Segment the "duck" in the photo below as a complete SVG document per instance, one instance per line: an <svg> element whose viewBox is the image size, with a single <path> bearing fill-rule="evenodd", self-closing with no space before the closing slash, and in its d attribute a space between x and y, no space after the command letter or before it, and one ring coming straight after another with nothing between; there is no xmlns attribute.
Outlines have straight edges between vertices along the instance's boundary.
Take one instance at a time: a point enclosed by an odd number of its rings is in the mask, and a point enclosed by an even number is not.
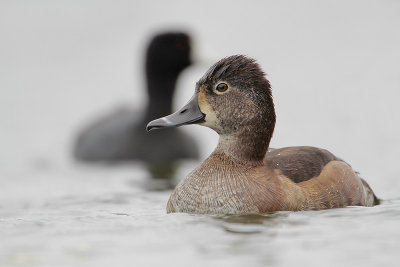
<svg viewBox="0 0 400 267"><path fill-rule="evenodd" d="M210 128L219 134L218 145L208 158L192 171L175 187L167 203L167 213L216 214L261 214L279 211L296 211L329 209L350 206L373 206L379 204L379 200L367 182L346 162L324 149L308 146L287 147L276 149L268 149L275 125L276 117L270 84L264 72L255 59L242 55L234 55L222 59L209 68L196 84L194 95L188 103L175 113L149 122L147 130L175 127L183 125L196 124Z"/></svg>
<svg viewBox="0 0 400 267"><path fill-rule="evenodd" d="M172 113L172 101L178 77L185 69L191 65L191 38L186 32L163 32L156 35L151 39L147 48L144 67L147 84L148 103L144 110L138 110L127 106L120 107L86 126L78 133L73 150L74 158L81 162L88 163L115 163L135 161L143 162L153 178L171 178L176 170L178 162L182 160L196 160L199 156L199 149L195 140L179 129L173 129L163 132L155 132L149 136L145 130L147 122L168 113Z"/></svg>

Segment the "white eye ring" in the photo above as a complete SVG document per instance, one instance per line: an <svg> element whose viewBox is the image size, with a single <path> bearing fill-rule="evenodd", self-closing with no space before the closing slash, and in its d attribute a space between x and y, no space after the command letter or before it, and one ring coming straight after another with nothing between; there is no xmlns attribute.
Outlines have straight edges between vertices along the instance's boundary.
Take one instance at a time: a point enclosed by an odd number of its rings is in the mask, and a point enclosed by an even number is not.
<svg viewBox="0 0 400 267"><path fill-rule="evenodd" d="M218 84L215 88L216 93L218 94L222 94L226 92L229 88L227 84L223 82L222 82Z"/></svg>

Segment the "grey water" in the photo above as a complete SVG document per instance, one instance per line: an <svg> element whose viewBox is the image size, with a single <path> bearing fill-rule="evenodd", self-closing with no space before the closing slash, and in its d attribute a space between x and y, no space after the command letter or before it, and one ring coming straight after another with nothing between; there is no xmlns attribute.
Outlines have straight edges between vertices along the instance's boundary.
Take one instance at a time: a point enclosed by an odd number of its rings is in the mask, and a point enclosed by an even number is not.
<svg viewBox="0 0 400 267"><path fill-rule="evenodd" d="M235 216L213 216L178 214L166 214L164 207L171 191L149 191L146 185L149 179L138 167L124 166L111 170L105 167L91 168L67 166L63 168L53 168L45 170L30 170L31 179L12 177L1 181L2 192L0 210L0 257L2 266L161 266L208 266L291 266L295 265L320 266L397 266L400 235L399 227L400 213L400 199L385 200L381 205L373 208L355 207L331 210L296 212L279 212L263 215Z"/></svg>
<svg viewBox="0 0 400 267"><path fill-rule="evenodd" d="M400 175L397 152L400 145L400 108L398 104L400 83L400 2L394 1L201 1L195 3L184 1L97 1L59 2L41 0L33 2L1 1L0 9L0 266L294 266L400 266ZM195 82L212 63L224 56L240 53L255 57L265 70L272 85L277 114L277 123L271 146L311 145L325 148L349 162L367 181L382 200L382 204L371 208L357 207L318 211L288 212L243 216L212 216L181 214L166 214L165 207L171 190L162 190L162 181L152 180L139 162L116 165L86 165L75 162L70 154L76 132L91 119L124 105L140 109L145 101L142 67L145 44L154 32L176 28L190 31L194 37L199 63L187 70L179 79L175 105L177 109L191 97ZM183 128L201 144L202 156L198 162L182 162L176 176L176 183L211 152L219 137L210 130L196 125Z"/></svg>

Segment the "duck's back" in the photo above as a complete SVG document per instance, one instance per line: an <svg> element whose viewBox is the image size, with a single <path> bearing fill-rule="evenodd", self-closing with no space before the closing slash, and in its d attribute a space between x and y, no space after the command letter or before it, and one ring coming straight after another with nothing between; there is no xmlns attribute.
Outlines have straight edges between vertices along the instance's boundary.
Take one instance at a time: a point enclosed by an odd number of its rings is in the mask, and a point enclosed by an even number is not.
<svg viewBox="0 0 400 267"><path fill-rule="evenodd" d="M157 132L148 135L145 130L145 120L139 116L137 111L127 107L121 108L98 120L81 131L76 141L74 149L74 156L79 160L95 162L97 161L114 162L129 160L136 160L155 163L160 162L169 162L184 159L197 159L199 153L197 145L193 138L187 135L179 129L170 129L169 131Z"/></svg>
<svg viewBox="0 0 400 267"><path fill-rule="evenodd" d="M358 176L358 173L353 170L350 165L327 150L319 148L307 146L300 146L296 147L288 147L277 149L269 149L263 161L274 169L280 170L284 176L296 183L300 184L307 190L314 191L315 195L321 195L317 198L321 200L322 206L331 208L352 205L365 205L370 206L375 204L379 204L379 200L375 195L371 188L365 180ZM361 202L358 201L352 202L359 198ZM335 205L336 198L339 201Z"/></svg>
<svg viewBox="0 0 400 267"><path fill-rule="evenodd" d="M270 164L275 169L280 169L282 173L296 183L308 180L313 177L317 177L321 172L325 165L334 160L342 160L327 150L308 146L297 146L295 147L288 147L276 149L270 149L266 154L264 160Z"/></svg>

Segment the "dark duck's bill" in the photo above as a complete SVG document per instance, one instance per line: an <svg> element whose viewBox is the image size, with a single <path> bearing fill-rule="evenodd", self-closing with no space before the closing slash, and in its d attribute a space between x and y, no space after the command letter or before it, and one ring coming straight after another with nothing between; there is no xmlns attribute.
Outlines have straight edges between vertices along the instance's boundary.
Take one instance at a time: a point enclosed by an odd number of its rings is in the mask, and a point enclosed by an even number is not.
<svg viewBox="0 0 400 267"><path fill-rule="evenodd" d="M179 110L172 114L152 121L147 125L146 130L149 131L155 129L165 128L170 127L176 127L189 124L198 123L204 122L205 114L201 112L198 102L198 92L189 100L189 102Z"/></svg>

